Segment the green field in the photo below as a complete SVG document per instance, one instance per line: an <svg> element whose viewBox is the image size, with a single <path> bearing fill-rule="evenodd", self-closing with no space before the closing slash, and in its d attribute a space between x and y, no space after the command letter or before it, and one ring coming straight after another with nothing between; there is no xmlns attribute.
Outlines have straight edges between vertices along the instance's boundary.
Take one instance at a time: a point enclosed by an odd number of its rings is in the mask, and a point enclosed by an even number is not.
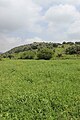
<svg viewBox="0 0 80 120"><path fill-rule="evenodd" d="M0 61L0 120L80 120L80 60L75 59L77 60L52 60L48 61L42 60L43 61L31 60L6 60Z"/></svg>

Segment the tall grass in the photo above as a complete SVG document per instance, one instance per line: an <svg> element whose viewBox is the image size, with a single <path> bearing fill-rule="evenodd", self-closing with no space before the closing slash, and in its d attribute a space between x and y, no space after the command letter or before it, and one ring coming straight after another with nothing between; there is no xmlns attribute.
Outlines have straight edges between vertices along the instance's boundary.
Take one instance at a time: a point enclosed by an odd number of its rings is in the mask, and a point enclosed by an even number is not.
<svg viewBox="0 0 80 120"><path fill-rule="evenodd" d="M45 60L40 61L34 60L29 61L21 60L8 60L4 61L1 61L0 64L0 120L80 120L80 61L78 60L63 60L43 61Z"/></svg>

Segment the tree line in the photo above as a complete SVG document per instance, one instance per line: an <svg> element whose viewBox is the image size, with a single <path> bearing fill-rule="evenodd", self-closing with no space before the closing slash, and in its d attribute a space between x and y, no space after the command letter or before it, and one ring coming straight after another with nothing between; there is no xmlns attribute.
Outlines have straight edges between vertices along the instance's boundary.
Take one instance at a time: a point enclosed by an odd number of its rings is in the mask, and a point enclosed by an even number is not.
<svg viewBox="0 0 80 120"><path fill-rule="evenodd" d="M62 57L63 54L64 52L64 54L69 55L67 54L71 55L76 54L80 55L80 42L74 42L76 43L70 42L63 42L62 44L60 43L50 43L52 42L48 43L43 42L37 43L39 42L34 42L34 43L21 46L17 47L14 48L9 51L6 52L1 55L1 57L6 58L10 58L10 59L14 58L19 59L43 59L48 60L52 58L53 58L54 54L55 54L57 49L59 48L59 50L63 49L63 53L62 52L57 52L57 53L56 57L60 57L58 58Z"/></svg>

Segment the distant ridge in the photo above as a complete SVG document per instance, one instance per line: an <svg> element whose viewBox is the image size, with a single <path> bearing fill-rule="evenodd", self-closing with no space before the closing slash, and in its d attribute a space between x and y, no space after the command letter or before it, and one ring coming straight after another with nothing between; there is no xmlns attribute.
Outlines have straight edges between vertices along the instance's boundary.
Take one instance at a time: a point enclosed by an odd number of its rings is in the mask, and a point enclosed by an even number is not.
<svg viewBox="0 0 80 120"><path fill-rule="evenodd" d="M72 56L70 57L69 55L73 55L73 59L75 57L76 59L79 55L80 58L80 42L74 42L76 43L72 42L67 42L59 43L55 43L49 42L51 43L40 42L36 42L29 44L16 47L2 54L1 52L1 54L4 58L8 58L12 59L10 58L21 59L37 59L39 54L41 53L42 54L43 52L43 57L46 52L50 52L51 51L53 55L52 54L53 59L60 58L64 59L65 58L72 58Z"/></svg>
<svg viewBox="0 0 80 120"><path fill-rule="evenodd" d="M53 43L49 42L51 43L39 42L34 42L34 43L23 45L16 47L4 53L6 53L10 54L17 53L27 51L29 51L30 49L30 51L43 48L46 47L54 49L53 48L53 47L57 47L57 46L61 44L59 43Z"/></svg>

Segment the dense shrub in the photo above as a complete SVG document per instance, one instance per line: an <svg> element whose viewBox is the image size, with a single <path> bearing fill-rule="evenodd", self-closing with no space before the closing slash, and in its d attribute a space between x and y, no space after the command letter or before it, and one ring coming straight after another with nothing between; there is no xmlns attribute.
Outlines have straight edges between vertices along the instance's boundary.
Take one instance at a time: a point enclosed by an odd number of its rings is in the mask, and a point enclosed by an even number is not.
<svg viewBox="0 0 80 120"><path fill-rule="evenodd" d="M65 44L74 45L74 42L68 42Z"/></svg>
<svg viewBox="0 0 80 120"><path fill-rule="evenodd" d="M76 42L74 43L80 45L80 42Z"/></svg>
<svg viewBox="0 0 80 120"><path fill-rule="evenodd" d="M14 58L14 55L10 54L8 56L9 60L10 59Z"/></svg>
<svg viewBox="0 0 80 120"><path fill-rule="evenodd" d="M52 54L53 54L51 49L45 48L43 49L42 49L39 51L38 51L37 55L38 59L43 59L48 60L52 58Z"/></svg>
<svg viewBox="0 0 80 120"><path fill-rule="evenodd" d="M80 54L80 46L75 46L77 45L69 47L66 49L66 54Z"/></svg>
<svg viewBox="0 0 80 120"><path fill-rule="evenodd" d="M26 51L28 52L23 52L19 58L20 59L34 59L35 53L32 51Z"/></svg>
<svg viewBox="0 0 80 120"><path fill-rule="evenodd" d="M57 43L53 43L53 47L58 47L59 44Z"/></svg>
<svg viewBox="0 0 80 120"><path fill-rule="evenodd" d="M66 44L65 40L62 44Z"/></svg>
<svg viewBox="0 0 80 120"><path fill-rule="evenodd" d="M0 54L0 62L2 60L2 56Z"/></svg>
<svg viewBox="0 0 80 120"><path fill-rule="evenodd" d="M33 49L37 49L37 45L35 44L31 44L31 48Z"/></svg>
<svg viewBox="0 0 80 120"><path fill-rule="evenodd" d="M7 58L7 55L5 54L2 55L3 58Z"/></svg>
<svg viewBox="0 0 80 120"><path fill-rule="evenodd" d="M62 55L63 54L59 53L58 52L57 57L61 58L59 57L62 57Z"/></svg>

